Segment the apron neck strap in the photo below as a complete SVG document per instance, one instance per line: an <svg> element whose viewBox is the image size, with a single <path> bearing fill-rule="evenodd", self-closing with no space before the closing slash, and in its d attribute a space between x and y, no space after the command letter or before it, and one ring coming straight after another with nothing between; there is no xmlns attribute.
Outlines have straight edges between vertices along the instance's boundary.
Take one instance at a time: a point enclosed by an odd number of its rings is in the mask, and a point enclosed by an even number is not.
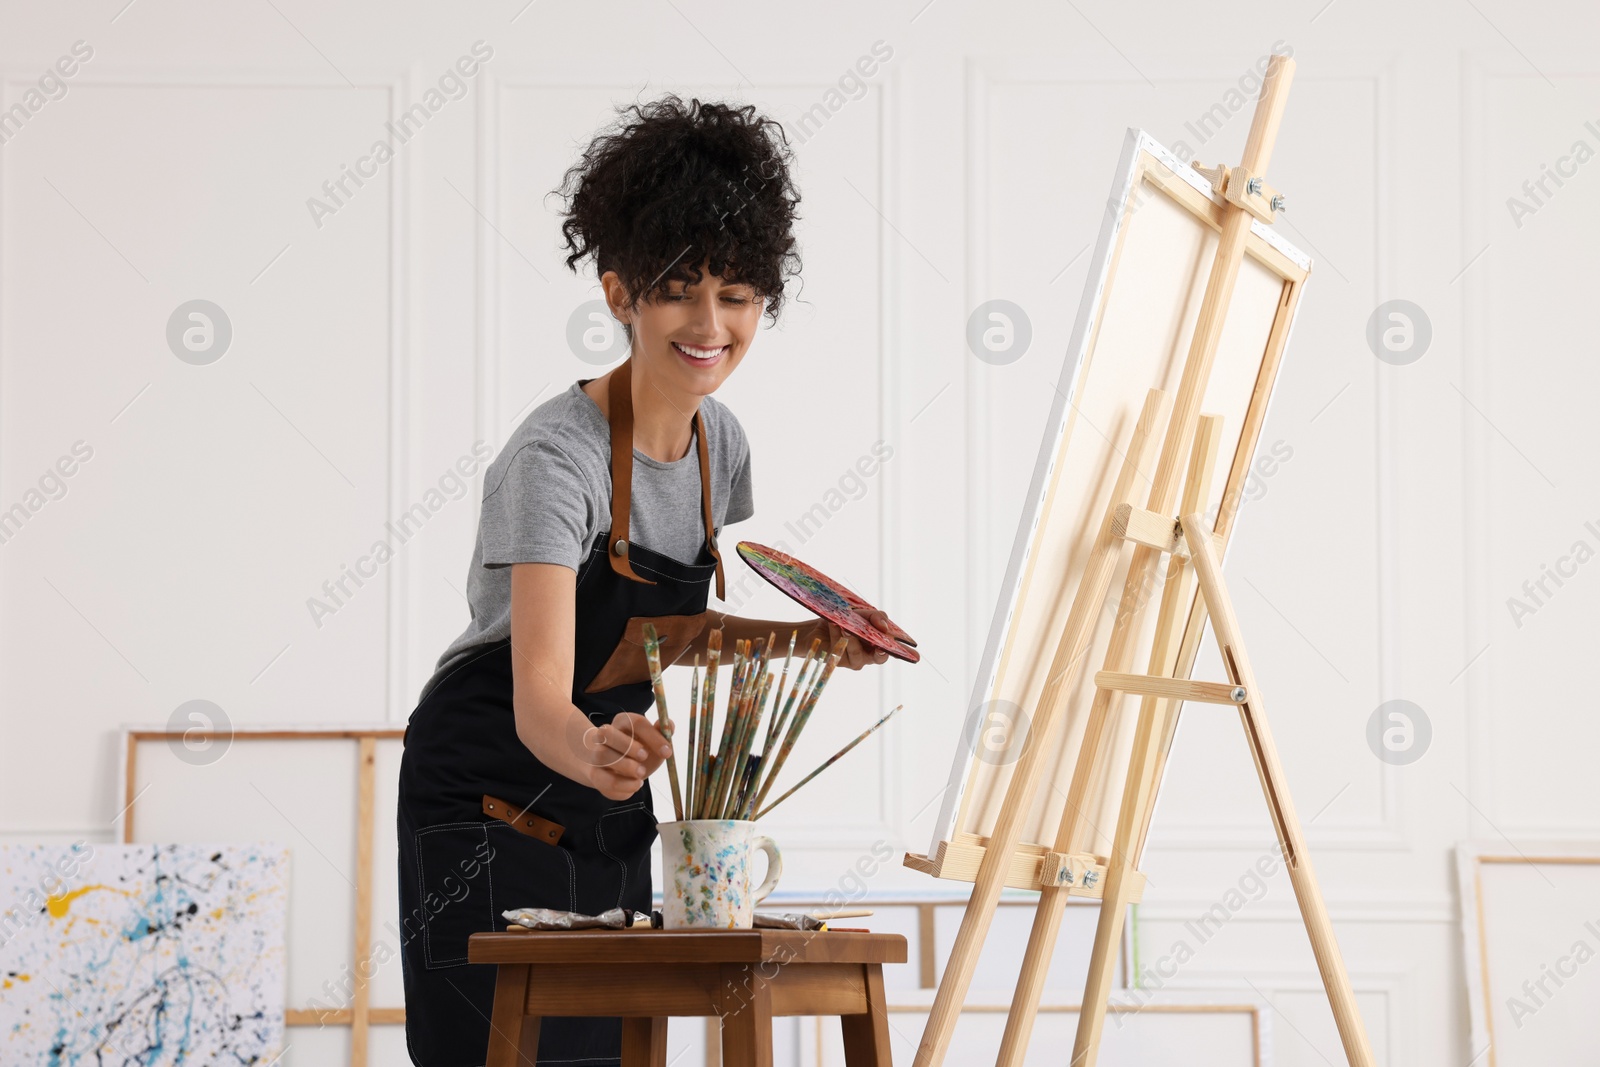
<svg viewBox="0 0 1600 1067"><path fill-rule="evenodd" d="M633 460L633 410L631 388L631 358L612 371L608 389L612 485L610 542L607 555L613 571L623 577L646 584L656 584L636 574L629 560L629 525ZM704 528L707 546L715 562L717 599L725 599L724 574L720 552L716 543L712 506L708 440L698 409L690 422L697 444Z"/></svg>

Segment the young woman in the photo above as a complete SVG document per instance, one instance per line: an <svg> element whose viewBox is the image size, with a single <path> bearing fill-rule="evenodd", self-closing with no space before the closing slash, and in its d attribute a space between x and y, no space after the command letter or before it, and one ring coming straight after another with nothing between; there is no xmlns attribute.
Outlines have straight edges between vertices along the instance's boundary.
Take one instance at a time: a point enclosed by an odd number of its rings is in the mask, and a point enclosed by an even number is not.
<svg viewBox="0 0 1600 1067"><path fill-rule="evenodd" d="M506 928L500 912L526 906L594 914L616 908L651 910L650 847L657 833L647 778L665 760L670 745L643 714L652 702L640 635L648 618L663 636L663 660L686 662L720 625L726 642L801 629L800 648L819 636L830 644L842 635L830 624L749 620L705 610L711 581L723 597L723 564L716 533L753 513L750 456L744 433L731 412L710 397L746 357L764 313L774 321L799 263L792 231L798 202L782 127L753 110L670 97L622 110L617 124L592 142L563 183L568 267L592 257L609 307L628 333L630 357L601 378L579 381L529 414L486 471L478 537L467 580L472 622L441 657L410 720L400 774L398 825L408 1048L417 1067L475 1067L485 1062L495 969L466 963L469 934ZM619 1062L619 1019L544 1018L538 1061L579 1067ZM855 669L886 656L851 640L841 665Z"/></svg>

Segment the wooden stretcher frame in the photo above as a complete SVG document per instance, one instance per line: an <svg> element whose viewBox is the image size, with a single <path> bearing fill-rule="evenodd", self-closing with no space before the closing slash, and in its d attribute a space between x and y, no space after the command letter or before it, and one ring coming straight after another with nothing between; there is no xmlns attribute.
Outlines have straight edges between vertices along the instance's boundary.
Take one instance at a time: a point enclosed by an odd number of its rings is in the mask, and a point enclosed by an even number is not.
<svg viewBox="0 0 1600 1067"><path fill-rule="evenodd" d="M1130 376L1120 383L1107 383L1104 374L1091 381L1097 348L1126 342L1101 334L1111 300L1122 297L1124 311L1138 296L1117 291L1141 280L1117 276L1131 228L1152 217L1151 204L1176 207L1193 219L1197 233L1220 233L1226 201L1207 177L1178 158L1143 131L1129 129L1015 540L968 709L986 708L998 700L1029 710L1043 687L1042 674L1065 611L1065 600L1094 538L1099 502L1065 490L1070 472L1091 471L1101 498L1130 435L1147 388L1174 385L1196 317L1186 309L1172 337L1165 382ZM1233 440L1228 479L1212 493L1220 547L1227 546L1311 260L1259 219L1253 222L1245 243L1246 267L1253 265L1254 285L1242 284L1231 305L1219 366L1243 324L1235 310L1247 295L1262 303L1262 284L1278 284L1268 322L1250 324L1260 346L1251 345L1248 395L1233 398L1236 418L1225 418L1225 440ZM1011 769L977 760L977 733L986 724L983 715L970 713L954 759L928 853L908 856L906 864L936 876L971 881ZM1028 820L1005 884L1017 888L1039 887L1037 856L1049 850L1060 809L1047 800L1067 796L1076 755L1071 747L1093 695L1092 683L1075 690L1051 778ZM1089 432L1076 432L1089 386L1121 384L1119 426L1089 423ZM1089 804L1113 823L1122 785L1121 775L1101 773ZM1192 264L1185 299L1196 305L1206 283L1213 236ZM1184 634L1181 676L1187 674L1200 641L1202 626ZM1104 656L1109 627L1102 625L1085 658L1095 664ZM1030 613L1029 594L1063 598L1050 611ZM1105 834L1083 863L1092 870L1109 844ZM1075 895L1097 896L1104 876L1070 891ZM1071 535L1043 544L1065 525L1077 523ZM1129 736L1110 748L1123 757ZM1205 411L1220 408L1208 390ZM1154 613L1146 612L1145 642ZM1119 587L1125 564L1112 582Z"/></svg>
<svg viewBox="0 0 1600 1067"><path fill-rule="evenodd" d="M374 928L373 890L374 880L373 844L376 831L376 749L378 741L403 739L404 727L368 725L273 727L240 727L222 731L128 726L122 730L119 792L123 809L118 818L117 839L123 844L135 844L139 745L149 743L225 741L233 744L266 741L355 741L357 745L357 807L354 812L356 849L352 961L368 960L372 951ZM354 988L350 1008L333 1011L285 1008L285 1027L349 1026L351 1030L349 1067L367 1067L369 1056L369 1032L372 1025L404 1025L404 1007L372 1007L368 983L358 966L353 970Z"/></svg>
<svg viewBox="0 0 1600 1067"><path fill-rule="evenodd" d="M1483 903L1482 868L1487 865L1600 866L1600 842L1545 842L1519 845L1501 842L1462 842L1456 849L1457 870L1461 904L1460 919L1465 977L1468 994L1471 1038L1469 1052L1473 1063L1481 1062L1488 1067L1499 1067L1495 1048L1493 1019L1495 991L1492 984L1488 948L1488 920Z"/></svg>

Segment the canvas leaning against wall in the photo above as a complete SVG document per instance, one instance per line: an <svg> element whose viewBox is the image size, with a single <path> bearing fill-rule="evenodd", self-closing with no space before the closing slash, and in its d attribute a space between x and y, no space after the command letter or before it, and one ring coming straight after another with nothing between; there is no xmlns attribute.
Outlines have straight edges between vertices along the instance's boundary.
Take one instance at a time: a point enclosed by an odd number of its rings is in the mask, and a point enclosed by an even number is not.
<svg viewBox="0 0 1600 1067"><path fill-rule="evenodd" d="M0 846L0 1062L10 1067L174 1067L191 1064L268 1064L283 1051L288 850L272 845L93 845L80 842L70 846Z"/></svg>

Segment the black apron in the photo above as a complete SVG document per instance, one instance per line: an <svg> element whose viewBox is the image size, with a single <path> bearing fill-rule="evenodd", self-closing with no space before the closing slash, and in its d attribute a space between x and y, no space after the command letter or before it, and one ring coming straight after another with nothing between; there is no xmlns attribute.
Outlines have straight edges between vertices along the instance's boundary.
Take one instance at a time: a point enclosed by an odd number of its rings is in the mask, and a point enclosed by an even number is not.
<svg viewBox="0 0 1600 1067"><path fill-rule="evenodd" d="M650 848L657 834L649 784L621 803L544 766L518 739L514 725L512 655L509 638L477 650L437 683L411 715L400 769L398 815L402 957L408 1050L418 1067L478 1067L485 1062L496 968L466 961L469 934L507 929L503 910L536 907L596 914L617 907L649 913L652 894ZM630 366L625 362L612 375L610 392L613 492L611 529L594 544L578 570L572 701L598 726L622 711L643 712L654 703L648 681L591 693L583 692L611 656L632 617L701 614L713 573L723 596L721 563L714 539L707 440L702 419L695 415L706 539L696 563L684 564L627 541L633 451ZM555 1017L542 1018L538 1062L574 1067L613 1067L620 1062L621 1018ZM484 813L487 795L563 828L554 845Z"/></svg>

